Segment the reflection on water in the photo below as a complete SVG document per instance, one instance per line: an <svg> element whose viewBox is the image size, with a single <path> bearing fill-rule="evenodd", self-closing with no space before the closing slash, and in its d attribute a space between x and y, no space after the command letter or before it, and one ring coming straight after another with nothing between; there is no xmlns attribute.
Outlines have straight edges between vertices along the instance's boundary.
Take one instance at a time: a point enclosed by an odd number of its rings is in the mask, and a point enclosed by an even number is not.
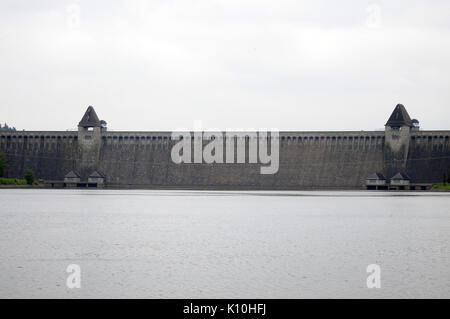
<svg viewBox="0 0 450 319"><path fill-rule="evenodd" d="M363 297L450 297L449 252L450 226L450 194L419 192L388 193L384 192L314 191L283 192L269 191L156 191L134 190L10 190L2 189L0 195L0 297L65 297L234 298ZM366 285L366 266L377 263L381 268L381 289L368 289ZM81 289L66 288L66 268L70 263L81 266Z"/></svg>

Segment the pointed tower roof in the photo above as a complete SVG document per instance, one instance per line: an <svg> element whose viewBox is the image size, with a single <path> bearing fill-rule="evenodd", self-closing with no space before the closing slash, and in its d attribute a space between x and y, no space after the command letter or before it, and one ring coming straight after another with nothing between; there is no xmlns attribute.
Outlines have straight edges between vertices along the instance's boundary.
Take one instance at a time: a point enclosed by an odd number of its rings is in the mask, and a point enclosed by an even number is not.
<svg viewBox="0 0 450 319"><path fill-rule="evenodd" d="M394 175L391 179L392 180L410 180L409 176L408 175L404 173L398 172L398 173Z"/></svg>
<svg viewBox="0 0 450 319"><path fill-rule="evenodd" d="M65 178L78 178L80 177L79 174L72 170L73 171L71 171L65 175Z"/></svg>
<svg viewBox="0 0 450 319"><path fill-rule="evenodd" d="M397 104L393 112L385 125L386 126L402 126L404 125L408 126L412 126L412 122L410 117L405 107L401 104Z"/></svg>
<svg viewBox="0 0 450 319"><path fill-rule="evenodd" d="M89 176L89 178L104 178L104 175L103 175L96 170L94 170Z"/></svg>
<svg viewBox="0 0 450 319"><path fill-rule="evenodd" d="M101 126L100 121L93 107L91 106L89 106L86 111L82 119L81 120L78 125L84 127L97 127Z"/></svg>

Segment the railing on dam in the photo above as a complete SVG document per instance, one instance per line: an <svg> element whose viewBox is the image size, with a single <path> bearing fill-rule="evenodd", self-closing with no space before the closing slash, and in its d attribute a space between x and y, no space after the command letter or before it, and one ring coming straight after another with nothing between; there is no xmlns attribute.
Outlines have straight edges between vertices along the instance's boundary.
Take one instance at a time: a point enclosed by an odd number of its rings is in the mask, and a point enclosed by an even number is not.
<svg viewBox="0 0 450 319"><path fill-rule="evenodd" d="M278 137L281 146L293 144L312 145L319 145L340 144L345 145L357 143L360 144L380 144L384 143L385 133L381 131L365 131L315 132L281 131ZM74 131L2 131L0 134L0 143L3 148L22 144L59 143L66 141L77 141L78 137L78 132ZM133 143L142 144L158 144L169 145L172 141L171 132L167 131L144 132L120 131L113 132L103 132L101 136L106 145L122 143L127 144ZM411 132L411 139L413 143L418 144L425 142L442 143L448 143L450 136L450 131L419 131L415 132ZM264 138L271 139L270 135ZM248 136L243 138L249 140ZM224 140L228 137L223 136ZM193 135L190 139L194 139Z"/></svg>

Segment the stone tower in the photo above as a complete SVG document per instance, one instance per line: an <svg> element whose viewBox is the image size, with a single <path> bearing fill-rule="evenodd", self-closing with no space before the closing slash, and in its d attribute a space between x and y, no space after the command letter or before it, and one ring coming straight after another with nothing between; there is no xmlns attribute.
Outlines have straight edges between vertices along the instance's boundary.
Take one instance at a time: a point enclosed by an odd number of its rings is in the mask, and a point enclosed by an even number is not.
<svg viewBox="0 0 450 319"><path fill-rule="evenodd" d="M87 178L91 172L98 169L100 156L100 152L102 140L102 132L106 131L106 121L100 121L93 107L89 106L78 125L78 166L77 168L80 173L82 178Z"/></svg>
<svg viewBox="0 0 450 319"><path fill-rule="evenodd" d="M410 138L413 124L409 115L405 108L402 104L397 104L393 112L385 125L385 140L384 159L385 169L388 179L398 172L406 172L406 165L408 157Z"/></svg>

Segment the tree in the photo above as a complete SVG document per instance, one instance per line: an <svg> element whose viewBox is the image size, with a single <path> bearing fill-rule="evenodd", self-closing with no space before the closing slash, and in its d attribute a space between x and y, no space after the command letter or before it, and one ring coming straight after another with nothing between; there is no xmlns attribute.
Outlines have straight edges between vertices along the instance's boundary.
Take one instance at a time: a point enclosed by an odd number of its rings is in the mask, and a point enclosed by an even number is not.
<svg viewBox="0 0 450 319"><path fill-rule="evenodd" d="M447 182L450 184L450 172L449 170Z"/></svg>
<svg viewBox="0 0 450 319"><path fill-rule="evenodd" d="M447 181L447 177L445 173L443 175L443 185L446 185Z"/></svg>
<svg viewBox="0 0 450 319"><path fill-rule="evenodd" d="M28 185L32 185L34 183L34 179L35 179L33 171L31 169L27 169L24 174L24 178L26 181Z"/></svg>
<svg viewBox="0 0 450 319"><path fill-rule="evenodd" d="M5 155L0 153L0 177L3 177L4 175L4 170L9 167L6 156Z"/></svg>
<svg viewBox="0 0 450 319"><path fill-rule="evenodd" d="M14 127L9 127L7 124L6 122L3 127L0 123L0 131L16 131L16 128Z"/></svg>

